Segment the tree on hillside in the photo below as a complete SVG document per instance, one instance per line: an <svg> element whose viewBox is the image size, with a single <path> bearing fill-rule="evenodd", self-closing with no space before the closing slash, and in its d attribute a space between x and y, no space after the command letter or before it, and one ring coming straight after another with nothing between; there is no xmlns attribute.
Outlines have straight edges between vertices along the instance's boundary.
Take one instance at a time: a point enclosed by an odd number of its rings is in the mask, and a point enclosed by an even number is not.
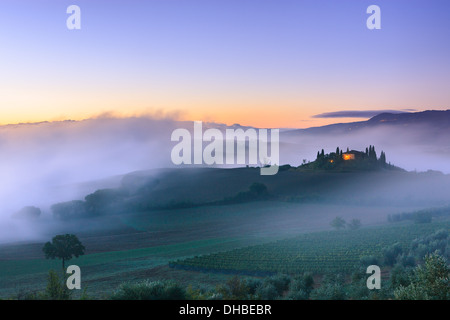
<svg viewBox="0 0 450 320"><path fill-rule="evenodd" d="M54 218L65 221L73 219L81 218L87 216L86 204L84 201L76 200L61 203L57 203L51 206L52 213Z"/></svg>
<svg viewBox="0 0 450 320"><path fill-rule="evenodd" d="M250 193L255 194L253 195L260 196L267 195L268 192L266 184L255 182L249 188Z"/></svg>
<svg viewBox="0 0 450 320"><path fill-rule="evenodd" d="M337 217L330 223L332 227L337 229L338 230L342 228L345 228L345 225L346 223L344 219L340 217Z"/></svg>
<svg viewBox="0 0 450 320"><path fill-rule="evenodd" d="M123 203L124 199L129 195L129 191L124 188L119 188L117 189L102 189L98 190L93 193L86 196L85 199L85 209L89 214L94 215L101 215L106 213L117 212Z"/></svg>
<svg viewBox="0 0 450 320"><path fill-rule="evenodd" d="M380 156L379 161L382 165L385 165L386 163L386 156L384 152L385 151L382 151Z"/></svg>
<svg viewBox="0 0 450 320"><path fill-rule="evenodd" d="M384 263L388 266L392 266L397 262L397 258L403 253L403 249L400 243L397 242L383 249L383 253Z"/></svg>
<svg viewBox="0 0 450 320"><path fill-rule="evenodd" d="M427 223L431 223L432 221L432 216L431 212L423 211L419 211L414 214L413 217L414 222L418 224Z"/></svg>
<svg viewBox="0 0 450 320"><path fill-rule="evenodd" d="M361 221L358 219L352 219L348 225L349 229L354 230L355 230L361 227Z"/></svg>
<svg viewBox="0 0 450 320"><path fill-rule="evenodd" d="M46 259L53 259L57 258L62 260L62 266L65 271L65 261L69 261L74 257L78 257L84 254L85 248L76 236L71 234L67 234L65 235L58 235L53 238L51 242L47 242L44 246L43 249Z"/></svg>
<svg viewBox="0 0 450 320"><path fill-rule="evenodd" d="M369 159L376 160L377 160L377 154L376 156L375 146L371 146L370 144L369 149L369 154L368 152Z"/></svg>
<svg viewBox="0 0 450 320"><path fill-rule="evenodd" d="M424 265L416 267L413 275L411 278L411 282L407 287L400 286L394 293L396 299L405 300L446 300L450 299L450 287L449 283L450 273L450 269L446 262L445 258L436 253L434 253L425 257Z"/></svg>
<svg viewBox="0 0 450 320"><path fill-rule="evenodd" d="M12 218L17 219L31 220L35 220L39 218L41 214L41 210L39 208L32 206L28 206L21 209L21 210L17 212L12 215Z"/></svg>

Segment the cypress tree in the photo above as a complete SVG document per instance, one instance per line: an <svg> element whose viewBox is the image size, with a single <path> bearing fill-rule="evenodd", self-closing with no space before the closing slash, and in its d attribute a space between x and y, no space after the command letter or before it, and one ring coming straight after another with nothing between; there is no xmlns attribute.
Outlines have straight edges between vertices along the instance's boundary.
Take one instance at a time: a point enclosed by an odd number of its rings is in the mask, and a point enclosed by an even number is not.
<svg viewBox="0 0 450 320"><path fill-rule="evenodd" d="M369 159L374 159L374 148L371 144L369 147L369 154L368 152Z"/></svg>
<svg viewBox="0 0 450 320"><path fill-rule="evenodd" d="M379 160L381 164L386 165L386 156L384 151L382 151L380 156Z"/></svg>

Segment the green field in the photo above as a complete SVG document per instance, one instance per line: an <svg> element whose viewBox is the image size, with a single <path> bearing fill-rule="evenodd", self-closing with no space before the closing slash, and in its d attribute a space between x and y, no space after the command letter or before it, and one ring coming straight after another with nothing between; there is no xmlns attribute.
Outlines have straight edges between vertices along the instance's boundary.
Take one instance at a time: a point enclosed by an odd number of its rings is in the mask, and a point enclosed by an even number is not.
<svg viewBox="0 0 450 320"><path fill-rule="evenodd" d="M77 222L74 228L87 227L77 234L86 248L86 255L70 261L65 265L76 264L82 269L82 286L92 298L108 298L120 284L148 279L153 280L172 279L184 285L213 287L224 282L235 273L246 273L260 276L278 272L293 273L308 271L319 273L350 270L362 255L377 255L384 247L396 242L406 245L415 238L443 228L450 229L450 222L437 222L421 225L405 222L386 226L387 215L413 211L414 207L365 206L322 203L300 203L269 200L221 206L205 206L172 210L161 210L115 215ZM46 287L48 271L53 269L61 272L61 262L44 259L42 242L8 244L0 246L0 298L13 298L25 292L43 291ZM349 221L354 218L361 219L364 228L353 231L330 231L330 222L337 214ZM52 234L62 234L71 230L62 229ZM50 240L53 235L49 234L43 241Z"/></svg>
<svg viewBox="0 0 450 320"><path fill-rule="evenodd" d="M239 273L245 274L264 275L272 273L282 273L291 274L309 272L317 274L335 272L350 272L362 256L378 256L382 253L382 249L397 242L406 249L413 239L433 233L438 229L450 229L450 221L427 224L414 224L366 228L357 230L328 231L304 234L291 238L254 246L180 260L170 262L171 267L188 270L194 270L210 272Z"/></svg>
<svg viewBox="0 0 450 320"><path fill-rule="evenodd" d="M366 227L358 230L324 231L305 233L280 240L280 237L219 237L169 244L163 244L140 248L91 253L71 261L67 264L75 264L81 267L83 288L87 288L87 293L93 298L107 298L121 283L130 281L172 279L187 286L191 284L213 286L225 282L230 275L242 273L261 276L273 273L286 273L293 274L308 271L318 274L333 272L344 272L348 274L362 256L380 254L383 248L398 241L406 248L413 239L430 234L440 229L450 229L450 220L427 224L414 224L409 222L392 225ZM0 260L0 298L14 297L23 292L41 291L45 289L48 270L62 270L60 261L40 259L18 259ZM129 240L142 241L134 235L128 235ZM105 240L105 244L97 243L100 247L111 242Z"/></svg>
<svg viewBox="0 0 450 320"><path fill-rule="evenodd" d="M217 238L204 240L192 241L170 245L164 245L144 248L88 254L69 261L67 265L74 264L79 266L82 270L82 283L89 288L88 293L97 297L110 293L122 282L142 279L142 272L162 266L166 266L171 259L193 256L197 254L203 254L235 248L244 245L261 242L256 240L237 238ZM61 262L57 260L47 260L43 259L6 260L0 261L0 298L8 298L23 291L36 291L45 289L48 271L51 269L61 271ZM152 273L148 272L146 277Z"/></svg>

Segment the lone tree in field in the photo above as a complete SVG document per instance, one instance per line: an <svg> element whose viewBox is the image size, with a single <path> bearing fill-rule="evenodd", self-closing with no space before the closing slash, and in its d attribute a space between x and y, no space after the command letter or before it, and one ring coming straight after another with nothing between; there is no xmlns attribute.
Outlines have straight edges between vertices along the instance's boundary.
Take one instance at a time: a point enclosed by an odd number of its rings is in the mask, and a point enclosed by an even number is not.
<svg viewBox="0 0 450 320"><path fill-rule="evenodd" d="M350 221L351 222L347 224L349 229L354 230L355 230L361 227L361 221L358 219L353 219Z"/></svg>
<svg viewBox="0 0 450 320"><path fill-rule="evenodd" d="M65 270L65 261L68 261L74 257L78 257L84 254L85 248L76 236L71 234L67 234L65 235L58 235L53 238L51 242L47 242L44 246L43 249L46 259L53 259L57 258L62 260L62 266Z"/></svg>
<svg viewBox="0 0 450 320"><path fill-rule="evenodd" d="M342 228L345 228L345 225L346 223L344 219L340 217L337 217L330 223L332 227L336 228L338 230Z"/></svg>

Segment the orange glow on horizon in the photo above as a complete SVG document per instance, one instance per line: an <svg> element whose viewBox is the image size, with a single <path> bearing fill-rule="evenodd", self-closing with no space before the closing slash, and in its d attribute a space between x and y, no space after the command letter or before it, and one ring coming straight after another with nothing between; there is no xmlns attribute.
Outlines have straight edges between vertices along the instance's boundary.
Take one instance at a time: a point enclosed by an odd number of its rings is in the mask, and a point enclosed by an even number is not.
<svg viewBox="0 0 450 320"><path fill-rule="evenodd" d="M119 113L106 111L94 114L89 114L77 113L69 115L62 114L57 116L45 113L39 114L28 114L24 116L2 116L0 126L4 125L24 123L55 122L69 120L79 121L96 118L103 116L109 116L115 118L122 118L146 116L158 118L171 118L175 120L186 121L197 121L221 123L230 126L236 124L259 128L303 128L318 127L331 124L360 121L363 121L367 119L344 118L336 119L331 118L327 119L314 119L309 115L304 115L300 113L291 115L279 115L273 112L262 114L252 114L252 112L244 111L238 114L225 113L217 112L214 116L210 113L205 114L200 112L196 113L182 113L179 115L175 112L162 113L154 112Z"/></svg>
<svg viewBox="0 0 450 320"><path fill-rule="evenodd" d="M54 121L73 120L77 121L94 118L101 116L109 116L119 118L147 116L159 118L168 118L184 121L197 121L221 123L227 125L237 124L259 128L303 128L318 127L331 124L361 121L368 120L361 118L312 118L316 114L338 110L330 101L303 101L299 103L289 100L273 101L269 100L264 102L249 100L239 104L234 101L218 101L214 99L209 99L205 101L198 101L197 105L190 101L169 101L162 98L156 99L152 103L142 97L136 97L127 99L120 97L116 100L105 99L101 96L97 97L90 96L64 100L56 95L53 100L41 98L40 100L29 101L29 97L24 101L7 101L14 107L8 110L0 111L0 125L23 123L33 123L47 121Z"/></svg>

